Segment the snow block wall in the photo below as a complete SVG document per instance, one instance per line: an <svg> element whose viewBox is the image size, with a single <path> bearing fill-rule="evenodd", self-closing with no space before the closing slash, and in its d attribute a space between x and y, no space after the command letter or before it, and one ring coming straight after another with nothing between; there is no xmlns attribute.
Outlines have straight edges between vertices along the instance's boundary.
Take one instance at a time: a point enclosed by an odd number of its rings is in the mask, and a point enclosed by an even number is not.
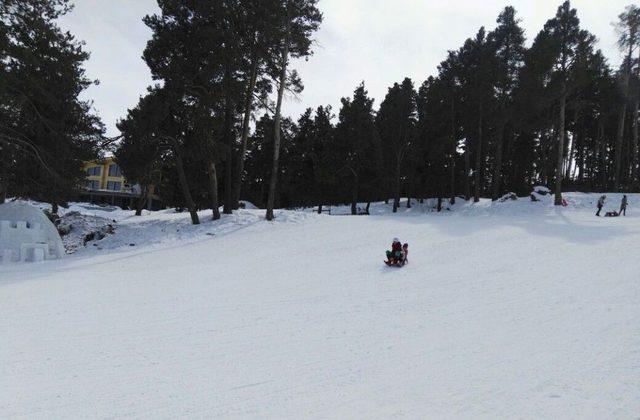
<svg viewBox="0 0 640 420"><path fill-rule="evenodd" d="M0 263L21 262L37 262L49 259L62 258L65 253L62 241L54 225L39 208L25 203L11 202L0 205Z"/></svg>

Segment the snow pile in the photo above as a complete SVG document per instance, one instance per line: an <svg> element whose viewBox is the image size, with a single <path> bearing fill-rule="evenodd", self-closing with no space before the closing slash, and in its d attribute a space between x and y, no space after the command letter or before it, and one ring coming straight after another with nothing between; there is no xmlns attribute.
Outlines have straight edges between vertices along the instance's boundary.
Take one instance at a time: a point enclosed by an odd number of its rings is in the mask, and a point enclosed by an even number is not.
<svg viewBox="0 0 640 420"><path fill-rule="evenodd" d="M116 232L114 226L117 222L115 220L88 214L83 214L76 210L72 210L63 213L58 222L57 228L61 235L67 253L71 254L76 252L78 248L86 246L88 242L94 242L90 245L98 246L97 241L101 240L108 235Z"/></svg>
<svg viewBox="0 0 640 420"><path fill-rule="evenodd" d="M240 208L250 210L257 210L258 208L257 206L252 203L248 201L243 200L239 202L240 204Z"/></svg>
<svg viewBox="0 0 640 420"><path fill-rule="evenodd" d="M535 193L543 196L548 195L549 195L552 193L550 189L548 187L544 186L534 186L533 189L533 193Z"/></svg>
<svg viewBox="0 0 640 420"><path fill-rule="evenodd" d="M142 216L135 216L133 211L113 206L102 206L86 203L71 203L65 208L61 207L59 211L58 229L61 234L63 243L67 253L85 256L98 252L124 250L134 247L151 247L160 248L181 243L188 244L215 236L223 236L241 229L256 228L263 224L268 225L264 216L264 210L255 209L249 210L239 210L230 215L222 215L221 220L213 221L210 209L199 211L201 225L192 225L188 212L177 212L174 208L157 211L143 211ZM318 216L314 214L284 210L277 210L275 223L300 223ZM32 201L17 201L45 211L50 211L50 205ZM249 207L256 207L247 202Z"/></svg>
<svg viewBox="0 0 640 420"><path fill-rule="evenodd" d="M510 193L505 194L501 197L500 197L498 201L502 203L507 201L510 200L514 201L518 199L517 195L513 192L508 192Z"/></svg>

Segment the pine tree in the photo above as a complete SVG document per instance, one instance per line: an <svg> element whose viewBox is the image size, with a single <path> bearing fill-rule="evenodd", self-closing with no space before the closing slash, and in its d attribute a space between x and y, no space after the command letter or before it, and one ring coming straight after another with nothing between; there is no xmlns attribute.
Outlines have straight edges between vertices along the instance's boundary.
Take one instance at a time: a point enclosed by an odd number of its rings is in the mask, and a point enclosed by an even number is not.
<svg viewBox="0 0 640 420"><path fill-rule="evenodd" d="M118 123L118 127L123 135L123 139L116 153L116 157L123 166L124 175L133 179L145 182L143 173L153 177L153 169L160 165L168 153L173 161L173 165L183 197L182 201L189 211L193 225L200 223L195 202L187 173L185 161L190 155L203 154L194 151L200 143L197 128L190 122L195 119L190 113L197 109L183 102L182 97L167 89L158 87L149 90L148 94L141 98L136 108L129 110L126 118Z"/></svg>
<svg viewBox="0 0 640 420"><path fill-rule="evenodd" d="M92 113L92 103L78 99L80 94L95 82L86 78L83 65L90 55L70 33L61 31L55 20L71 10L68 0L51 0L43 1L14 0L3 3L0 9L0 70L2 82L0 82L0 144L3 148L0 160L0 197L3 201L7 190L18 196L26 196L49 202L56 214L58 204L72 197L84 180L83 161L97 157L97 146L105 130L99 118Z"/></svg>
<svg viewBox="0 0 640 420"><path fill-rule="evenodd" d="M251 120L252 115L256 108L256 96L258 101L264 103L268 102L267 97L271 90L272 83L267 70L274 67L277 60L277 45L278 41L277 30L277 4L276 0L240 0L239 23L240 50L243 55L241 70L245 75L245 86L244 97L242 102L243 110L239 150L233 182L233 207L238 209L244 175L244 171Z"/></svg>
<svg viewBox="0 0 640 420"><path fill-rule="evenodd" d="M484 180L481 175L486 164L486 158L487 152L483 144L488 144L483 135L488 124L486 116L494 114L494 90L496 70L495 54L487 40L484 27L481 27L474 39L468 39L459 52L459 76L461 87L463 114L461 121L464 132L464 157L465 167L463 179L466 201L470 198L469 176L471 165L471 151L475 151L474 167L473 171L474 179L474 202L478 202L483 189Z"/></svg>
<svg viewBox="0 0 640 420"><path fill-rule="evenodd" d="M338 115L338 121L335 131L334 144L329 148L327 160L333 163L335 174L342 180L342 184L348 188L347 201L351 203L351 214L357 214L357 204L360 199L371 200L375 190L379 191L384 188L381 175L382 159L380 141L375 123L375 114L373 108L373 99L369 97L363 82L353 93L353 98L341 98L342 105Z"/></svg>
<svg viewBox="0 0 640 420"><path fill-rule="evenodd" d="M625 55L620 71L621 79L622 98L620 106L617 137L616 138L616 153L615 186L616 189L620 186L622 149L625 122L628 104L632 99L631 89L634 63L634 51L639 50L638 61L636 64L636 78L640 71L640 7L634 5L630 5L619 15L619 19L616 23L616 29L618 33L618 45L620 49ZM638 106L640 94L635 93L633 100L633 140L632 144L633 160L632 177L635 183L638 179Z"/></svg>
<svg viewBox="0 0 640 420"><path fill-rule="evenodd" d="M290 82L288 75L289 59L306 57L312 54L311 46L313 33L317 30L322 20L322 15L317 8L317 0L281 0L276 10L279 24L277 28L280 32L278 50L280 54L280 58L275 67L278 80L278 92L275 112L273 160L268 192L266 215L266 220L273 220L279 162L281 135L281 114L283 98L285 89Z"/></svg>
<svg viewBox="0 0 640 420"><path fill-rule="evenodd" d="M415 137L416 113L415 91L412 80L406 77L401 84L396 83L388 89L388 93L382 103L376 118L376 124L387 159L386 166L393 177L393 212L397 212L400 202L403 172L403 165Z"/></svg>
<svg viewBox="0 0 640 420"><path fill-rule="evenodd" d="M513 93L518 79L519 71L523 63L525 47L524 31L519 25L519 21L515 17L515 9L511 7L506 7L497 19L498 26L489 35L489 42L492 53L490 57L495 57L494 63L495 65L493 73L497 104L497 117L494 166L492 188L492 197L495 201L502 192L503 164L505 141L509 150L510 137L505 137L506 125L511 124L513 109Z"/></svg>
<svg viewBox="0 0 640 420"><path fill-rule="evenodd" d="M566 128L566 107L569 90L568 81L570 69L573 64L580 37L580 28L576 9L571 8L570 2L566 0L558 9L555 17L546 22L543 30L549 37L550 42L548 46L552 48L554 59L551 75L557 85L559 92L558 104L559 112L557 131L557 160L555 172L555 194L554 205L562 205L562 185Z"/></svg>
<svg viewBox="0 0 640 420"><path fill-rule="evenodd" d="M417 173L421 175L421 182L426 196L434 196L438 198L438 212L441 208L441 202L440 198L446 196L447 192L446 186L450 183L450 154L451 150L450 139L450 110L449 105L451 92L448 85L440 79L431 76L421 86L417 95L417 142L416 152L424 163L418 168Z"/></svg>

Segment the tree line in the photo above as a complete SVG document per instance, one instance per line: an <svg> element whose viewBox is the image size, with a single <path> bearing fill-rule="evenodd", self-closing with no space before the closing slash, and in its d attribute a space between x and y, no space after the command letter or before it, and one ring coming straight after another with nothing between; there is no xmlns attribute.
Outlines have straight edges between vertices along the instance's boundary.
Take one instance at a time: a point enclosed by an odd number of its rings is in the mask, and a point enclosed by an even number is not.
<svg viewBox="0 0 640 420"><path fill-rule="evenodd" d="M612 68L598 48L595 36L581 26L577 12L568 1L561 4L528 46L515 8L505 6L492 29L481 28L458 49L449 51L435 74L417 86L409 77L392 84L377 108L362 82L335 110L329 105L306 110L297 120L283 117L283 97L301 92L304 86L291 61L312 55L314 34L323 20L316 0L215 0L204 2L159 0L160 12L143 18L152 33L143 54L155 82L118 124L121 135L113 152L127 179L142 186L141 209L152 187L167 205L188 209L194 224L199 222L197 210L210 207L214 219L239 207L241 197L267 209L267 218L272 220L274 207L314 206L321 212L326 205L349 202L355 215L359 204L392 198L395 212L403 195L411 200L427 198L478 200L482 197L498 198L509 191L525 196L536 183L554 187L556 204L562 204L562 190L602 191L611 190L637 191L640 185L638 135L640 76L640 8L632 4L623 11L615 25L623 61L619 68ZM102 124L90 113L90 106L76 97L90 82L83 77L82 63L88 56L70 34L63 34L52 22L69 7L66 0L10 0L1 5L0 50L6 59L0 61L2 71L12 76L0 81L3 152L0 158L0 191L8 189L15 195L46 194L31 188L35 166L52 185L45 193L62 197L62 182L47 174L47 167L72 183L76 180L60 168L52 168L55 152L72 160L93 153L104 141ZM35 88L56 90L45 78L43 67L34 65L29 77L27 57L33 48L48 48L69 60L69 69L54 68L51 75L67 75L59 83L75 81L74 88L42 96L76 104L68 109L52 102L45 110L34 107L6 82L20 78L34 82L31 101L38 99ZM14 16L34 16L67 39L67 54L55 36L46 42L33 39L30 31L21 40L19 27L34 28ZM85 123L51 127L49 121L66 121L70 113ZM35 61L48 54L34 54L29 58ZM8 134L7 127L20 131L20 135ZM82 155L70 147L81 145ZM64 61L53 57L51 66ZM44 166L37 156L47 156ZM58 141L69 147L57 149Z"/></svg>

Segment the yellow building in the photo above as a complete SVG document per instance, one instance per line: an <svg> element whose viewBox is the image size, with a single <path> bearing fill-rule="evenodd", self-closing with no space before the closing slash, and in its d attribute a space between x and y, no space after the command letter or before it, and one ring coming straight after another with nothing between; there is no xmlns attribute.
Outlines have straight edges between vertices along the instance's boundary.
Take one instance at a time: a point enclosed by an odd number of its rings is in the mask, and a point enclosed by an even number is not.
<svg viewBox="0 0 640 420"><path fill-rule="evenodd" d="M117 205L123 208L134 208L141 194L141 190L139 185L130 185L123 176L120 167L115 161L113 157L107 157L97 161L86 162L83 168L86 173L86 179L84 187L80 189L79 194L80 201L87 201L92 203ZM156 188L150 185L150 191L146 201L147 205L147 209L156 209L161 208L161 203L156 193Z"/></svg>
<svg viewBox="0 0 640 420"><path fill-rule="evenodd" d="M127 185L125 180L119 167L112 157L107 157L101 160L84 163L84 169L87 174L87 178L85 188L92 191L112 191L116 192L125 191L131 191L131 188Z"/></svg>

